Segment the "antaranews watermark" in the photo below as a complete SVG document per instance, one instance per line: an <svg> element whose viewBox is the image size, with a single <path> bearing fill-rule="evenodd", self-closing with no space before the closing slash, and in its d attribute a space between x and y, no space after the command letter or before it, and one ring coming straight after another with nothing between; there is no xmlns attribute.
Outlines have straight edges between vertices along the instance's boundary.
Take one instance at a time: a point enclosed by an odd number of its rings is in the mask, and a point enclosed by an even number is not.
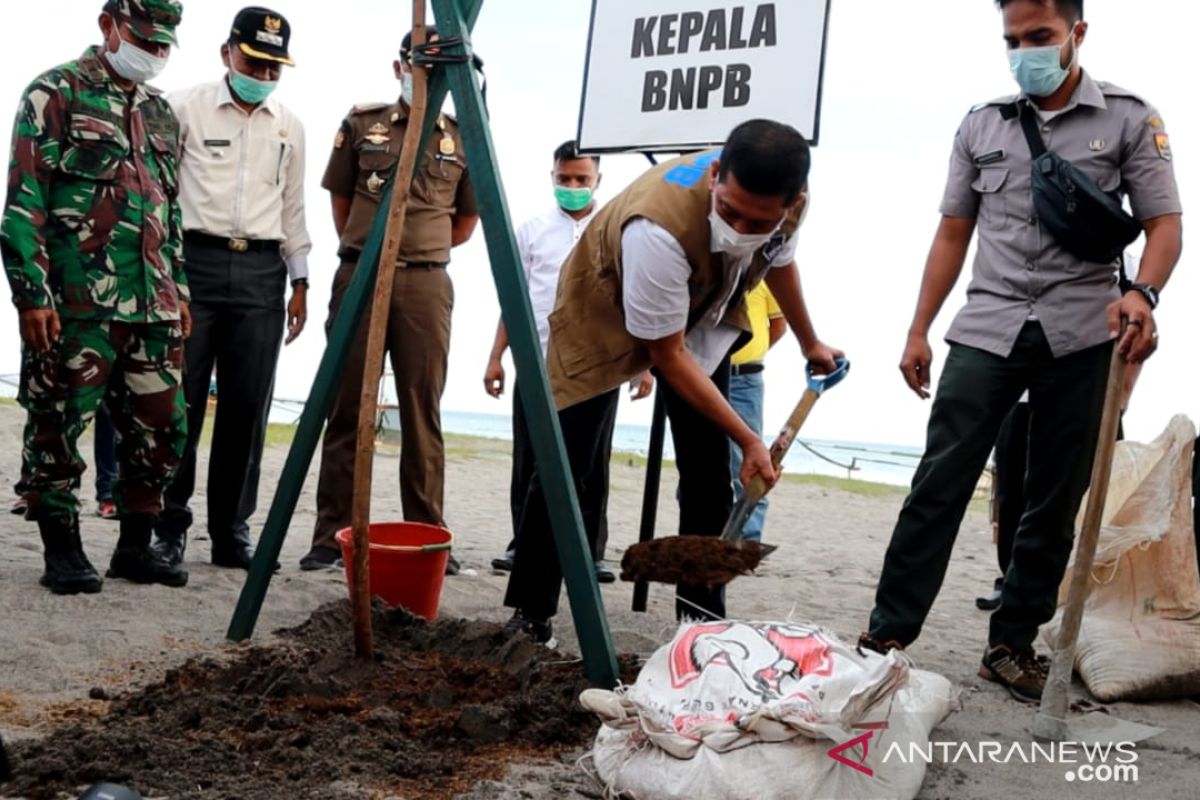
<svg viewBox="0 0 1200 800"><path fill-rule="evenodd" d="M1067 782L1098 783L1137 783L1140 777L1136 744L1131 742L1101 743L1075 742L1057 742L937 741L925 743L908 743L892 742L884 747L881 763L1004 764L1036 764L1059 765L1067 767L1064 777ZM875 774L865 765L872 745L883 746L881 742L871 742L880 731L870 731L830 750L828 755L836 761L869 775Z"/></svg>

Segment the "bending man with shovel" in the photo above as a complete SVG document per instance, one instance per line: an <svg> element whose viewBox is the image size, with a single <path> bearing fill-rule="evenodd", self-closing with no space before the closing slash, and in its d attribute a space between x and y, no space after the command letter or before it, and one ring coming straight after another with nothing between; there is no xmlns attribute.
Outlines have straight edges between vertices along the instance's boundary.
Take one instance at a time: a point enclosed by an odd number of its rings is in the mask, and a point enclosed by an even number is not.
<svg viewBox="0 0 1200 800"><path fill-rule="evenodd" d="M831 372L840 353L822 343L813 330L801 291L794 238L805 205L810 156L807 143L796 130L773 121L753 120L736 127L723 149L669 161L650 170L609 203L593 221L563 266L550 327L547 365L573 475L595 474L592 461L605 453L599 437L616 410L622 385L651 366L659 377L673 436L679 473L680 533L717 537L733 506L728 443L731 438L743 451L742 484L759 475L771 486L779 478L766 446L728 404L729 355L749 329L744 311L744 293L765 279L810 364L817 372ZM508 629L525 631L539 641L550 643L562 578L539 475L534 475L520 525L518 549L504 604L516 609ZM676 616L706 619L725 616L724 589L679 583ZM598 487L575 483L583 507Z"/></svg>

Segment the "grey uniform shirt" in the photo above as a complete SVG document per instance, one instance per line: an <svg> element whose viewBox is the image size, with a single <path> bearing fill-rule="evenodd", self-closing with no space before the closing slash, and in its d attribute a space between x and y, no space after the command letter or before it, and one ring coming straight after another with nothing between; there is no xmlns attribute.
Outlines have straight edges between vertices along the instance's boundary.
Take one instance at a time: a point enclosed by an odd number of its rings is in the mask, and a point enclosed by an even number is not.
<svg viewBox="0 0 1200 800"><path fill-rule="evenodd" d="M1008 357L1023 324L1033 316L1040 322L1055 358L1106 342L1109 338L1105 310L1118 296L1113 265L1083 262L1057 245L1035 216L1031 176L1031 156L1018 119L1004 120L999 109L1019 98L1014 96L993 101L973 110L962 123L954 144L941 214L951 217L977 219L978 245L966 305L951 324L946 340ZM1128 196L1133 215L1140 220L1182 212L1163 123L1154 109L1132 93L1109 84L1092 80L1086 73L1067 107L1049 120L1039 120L1045 146L1089 175L1103 190Z"/></svg>

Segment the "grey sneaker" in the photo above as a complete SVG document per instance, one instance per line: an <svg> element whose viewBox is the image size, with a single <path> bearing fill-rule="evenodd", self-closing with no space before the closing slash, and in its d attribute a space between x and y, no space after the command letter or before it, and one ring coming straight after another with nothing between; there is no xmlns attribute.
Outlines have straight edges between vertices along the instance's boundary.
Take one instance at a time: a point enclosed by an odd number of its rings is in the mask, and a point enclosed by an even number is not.
<svg viewBox="0 0 1200 800"><path fill-rule="evenodd" d="M334 570L343 568L341 552L332 548L321 546L314 546L300 561L300 570L305 571Z"/></svg>

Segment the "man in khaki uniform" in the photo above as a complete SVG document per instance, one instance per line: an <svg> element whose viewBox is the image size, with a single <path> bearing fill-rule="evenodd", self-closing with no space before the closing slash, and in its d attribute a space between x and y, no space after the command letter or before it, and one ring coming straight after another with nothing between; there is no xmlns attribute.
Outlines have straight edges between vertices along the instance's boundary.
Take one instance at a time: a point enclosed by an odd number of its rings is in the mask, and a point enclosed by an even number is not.
<svg viewBox="0 0 1200 800"><path fill-rule="evenodd" d="M901 367L908 386L923 399L929 396L931 357L927 332L960 274L972 237L978 232L978 246L967 303L946 333L950 348L930 415L926 450L892 534L863 647L880 652L907 647L917 639L940 588L963 516L1002 422L1024 391L1029 391L1030 423L1025 503L979 673L982 678L1003 684L1018 701L1039 702L1046 679L1045 664L1033 650L1038 628L1052 618L1072 548L1075 519L1087 485L1099 432L1105 388L1113 346L1132 365L1145 361L1158 346L1153 310L1181 252L1181 210L1164 123L1156 110L1131 92L1093 79L1078 63L1088 29L1081 0L999 0L1011 70L1022 94L981 105L966 116L955 139L941 212L943 217L930 252ZM1086 262L1061 245L1039 218L1033 201L1031 152L1019 116L1033 115L1046 147L1091 177L1103 191L1127 195L1133 215L1143 226L1147 241L1135 284L1121 292L1112 263Z"/></svg>
<svg viewBox="0 0 1200 800"><path fill-rule="evenodd" d="M467 172L463 145L454 120L439 114L436 128L417 166L404 227L387 326L387 347L395 377L402 436L400 475L401 498L405 520L439 525L443 523L444 453L439 405L445 384L450 339L453 288L446 270L451 250L469 239L479 219ZM404 90L396 103L356 106L339 129L322 184L331 194L335 225L340 237L340 266L334 278L327 332L332 324L375 217L387 180L398 161L409 117L412 80L411 34L406 36L394 68ZM301 568L311 570L338 566L341 554L333 536L350 523L355 446L369 316L367 311L345 364L339 390L324 435L317 500L318 512L311 551L301 560ZM437 33L428 29L431 42Z"/></svg>

